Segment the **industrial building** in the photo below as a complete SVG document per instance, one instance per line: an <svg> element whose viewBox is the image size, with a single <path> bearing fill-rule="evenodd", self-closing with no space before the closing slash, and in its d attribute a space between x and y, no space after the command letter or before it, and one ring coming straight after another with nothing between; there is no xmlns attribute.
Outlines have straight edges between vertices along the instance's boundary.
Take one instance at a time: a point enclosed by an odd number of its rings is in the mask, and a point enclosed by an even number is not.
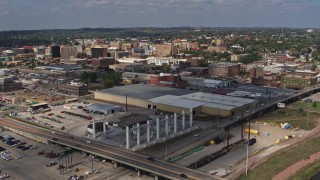
<svg viewBox="0 0 320 180"><path fill-rule="evenodd" d="M156 109L168 112L179 113L183 111L188 112L193 112L193 115L206 115L231 116L240 115L246 112L250 112L254 107L258 105L258 100L254 99L235 97L230 96L196 92L185 89L176 89L172 88L151 86L142 84L135 84L137 85L123 86L116 87L95 92L95 99L96 99L124 104L127 102L129 105L152 109Z"/></svg>
<svg viewBox="0 0 320 180"><path fill-rule="evenodd" d="M136 73L138 72L124 72L123 74L122 72L122 77L125 79L129 79L137 81L149 81L151 76L154 76L155 74L138 73Z"/></svg>
<svg viewBox="0 0 320 180"><path fill-rule="evenodd" d="M3 68L1 69L0 70L0 76L6 76L11 74L12 72L13 71L7 68Z"/></svg>
<svg viewBox="0 0 320 180"><path fill-rule="evenodd" d="M22 83L19 81L12 80L14 79L10 77L1 77L0 80L0 92L8 92L12 91L21 90L22 88Z"/></svg>
<svg viewBox="0 0 320 180"><path fill-rule="evenodd" d="M38 67L38 69L42 69L56 71L66 71L64 72L79 70L81 69L81 66L80 65L64 64L50 64L52 65Z"/></svg>
<svg viewBox="0 0 320 180"><path fill-rule="evenodd" d="M224 63L220 63L222 64L210 64L209 67L209 75L216 77L225 77L223 78L239 76L240 74L240 64Z"/></svg>
<svg viewBox="0 0 320 180"><path fill-rule="evenodd" d="M105 103L101 104L103 103L95 103L85 108L87 110L90 112L98 113L102 113L106 115L107 115L123 111L123 108L120 106L113 105Z"/></svg>
<svg viewBox="0 0 320 180"><path fill-rule="evenodd" d="M64 93L71 94L79 96L83 96L88 94L88 86L86 84L80 83L69 83L71 84L66 83L64 84L59 85L58 89L59 91Z"/></svg>

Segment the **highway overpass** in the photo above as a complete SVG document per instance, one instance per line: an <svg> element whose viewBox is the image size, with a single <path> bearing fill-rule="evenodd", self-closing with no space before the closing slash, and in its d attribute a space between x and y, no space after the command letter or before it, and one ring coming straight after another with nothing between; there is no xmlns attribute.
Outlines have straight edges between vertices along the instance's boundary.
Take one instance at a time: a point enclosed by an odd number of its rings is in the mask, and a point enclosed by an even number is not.
<svg viewBox="0 0 320 180"><path fill-rule="evenodd" d="M184 174L188 177L187 179L202 180L223 179L218 177L212 176L206 173L195 170L190 169L160 160L156 159L151 160L147 159L148 157L134 152L93 141L91 143L87 143L85 139L78 137L74 137L70 135L63 133L55 132L53 134L51 130L42 128L27 124L26 123L11 119L9 120L3 118L0 122L0 125L7 128L19 130L28 133L45 138L52 142L86 152L91 154L97 156L112 160L116 165L119 163L135 168L139 171L143 171L148 172L155 175L155 178L162 177L169 179L183 179L180 174Z"/></svg>

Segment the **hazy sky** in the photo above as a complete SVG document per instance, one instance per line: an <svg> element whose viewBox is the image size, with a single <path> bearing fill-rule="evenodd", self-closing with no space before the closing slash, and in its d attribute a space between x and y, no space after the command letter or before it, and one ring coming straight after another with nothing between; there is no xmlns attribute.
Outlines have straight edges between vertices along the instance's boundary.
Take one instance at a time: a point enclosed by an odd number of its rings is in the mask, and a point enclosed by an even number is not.
<svg viewBox="0 0 320 180"><path fill-rule="evenodd" d="M320 0L0 0L0 31L7 30L36 29L49 29L93 27L157 27L190 26L225 27L320 27Z"/></svg>

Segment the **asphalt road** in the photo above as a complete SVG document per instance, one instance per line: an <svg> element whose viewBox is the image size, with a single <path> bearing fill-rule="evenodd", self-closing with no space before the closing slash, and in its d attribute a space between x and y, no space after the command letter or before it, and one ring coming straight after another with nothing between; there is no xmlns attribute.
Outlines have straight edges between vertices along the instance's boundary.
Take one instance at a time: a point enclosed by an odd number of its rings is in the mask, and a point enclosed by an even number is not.
<svg viewBox="0 0 320 180"><path fill-rule="evenodd" d="M183 179L179 174L184 174L188 176L188 179L210 180L218 178L208 174L198 171L193 170L173 164L165 162L161 160L156 159L152 161L148 160L146 156L136 153L97 142L93 141L89 144L87 143L85 139L57 132L53 134L50 130L40 128L30 125L24 123L19 121L3 119L0 121L0 125L7 127L16 129L36 135L44 137L51 141L64 145L70 146L70 147L107 158L120 163L124 164L164 177L171 179ZM54 137L57 140L53 140ZM114 157L117 156L117 158Z"/></svg>

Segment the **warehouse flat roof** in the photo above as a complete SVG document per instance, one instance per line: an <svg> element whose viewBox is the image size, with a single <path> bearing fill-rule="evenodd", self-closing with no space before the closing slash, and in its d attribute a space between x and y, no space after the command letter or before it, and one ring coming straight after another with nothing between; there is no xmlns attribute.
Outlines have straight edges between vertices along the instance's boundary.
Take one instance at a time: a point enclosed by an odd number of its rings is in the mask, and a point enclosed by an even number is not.
<svg viewBox="0 0 320 180"><path fill-rule="evenodd" d="M198 92L199 93L194 93L180 96L168 95L162 96L157 98L149 99L150 101L154 103L183 108L196 108L200 106L208 107L213 108L224 110L231 110L254 102L255 100L243 98L234 97L230 96L220 95L206 93Z"/></svg>
<svg viewBox="0 0 320 180"><path fill-rule="evenodd" d="M197 93L188 94L186 95L182 95L183 99L188 99L192 100L205 102L210 103L218 104L222 106L223 105L236 107L240 107L247 104L255 102L256 100L244 98L229 96L214 94L205 93L201 92L197 92Z"/></svg>
<svg viewBox="0 0 320 180"><path fill-rule="evenodd" d="M225 105L221 104L211 103L207 103L201 106L203 106L213 108L224 110L231 110L237 107L233 106Z"/></svg>
<svg viewBox="0 0 320 180"><path fill-rule="evenodd" d="M108 111L115 109L122 109L122 107L120 106L110 104L104 103L105 104L99 103L95 103L91 105L86 108L87 109L92 111L96 111L103 112L106 114L108 114Z"/></svg>
<svg viewBox="0 0 320 180"><path fill-rule="evenodd" d="M200 106L206 103L202 102L185 99L181 99L181 97L179 96L167 95L156 98L150 99L150 101L152 101L154 103L166 105L190 109L191 108L195 108Z"/></svg>
<svg viewBox="0 0 320 180"><path fill-rule="evenodd" d="M202 81L205 83L214 84L218 84L224 81L218 80L207 79L207 80Z"/></svg>
<svg viewBox="0 0 320 180"><path fill-rule="evenodd" d="M174 95L179 96L193 93L195 92L190 90L184 89L180 89L163 87L141 84L136 84L132 85L122 86L117 86L109 89L105 89L98 92L102 93L113 94L115 95L124 96L127 94L128 97L142 99L146 100L166 95Z"/></svg>

